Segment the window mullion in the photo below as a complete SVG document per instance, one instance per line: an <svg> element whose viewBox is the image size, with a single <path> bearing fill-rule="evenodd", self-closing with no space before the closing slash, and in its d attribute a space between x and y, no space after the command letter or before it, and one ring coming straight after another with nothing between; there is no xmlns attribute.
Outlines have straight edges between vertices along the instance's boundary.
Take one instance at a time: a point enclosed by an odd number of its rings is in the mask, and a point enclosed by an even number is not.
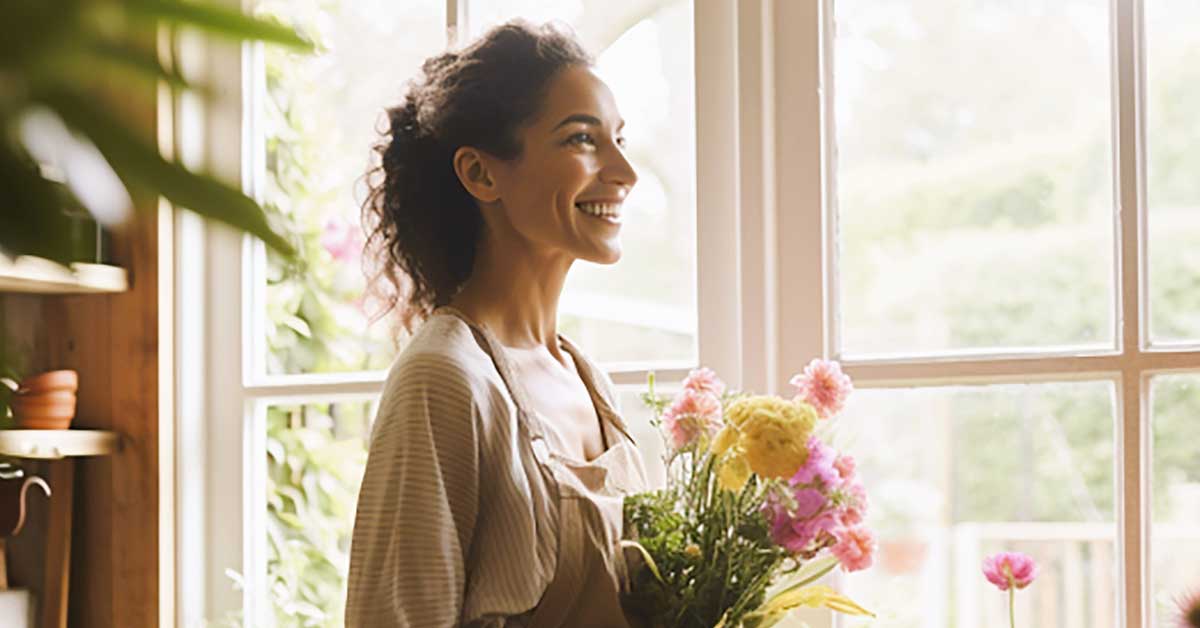
<svg viewBox="0 0 1200 628"><path fill-rule="evenodd" d="M445 0L446 24L447 28L446 35L447 44L451 47L458 45L462 40L470 35L469 8L469 0Z"/></svg>
<svg viewBox="0 0 1200 628"><path fill-rule="evenodd" d="M1145 347L1145 261L1144 118L1145 112L1142 7L1140 0L1113 0L1115 66L1116 176L1118 211L1116 216L1117 236L1118 303L1121 325L1118 329L1122 350L1126 355L1141 355ZM1148 384L1145 373L1140 370L1141 360L1131 360L1123 378L1117 465L1120 537L1122 550L1121 567L1123 595L1120 606L1124 626L1149 626L1148 585L1147 581L1149 548L1147 507L1150 497L1145 471L1147 466Z"/></svg>
<svg viewBox="0 0 1200 628"><path fill-rule="evenodd" d="M739 202L737 60L731 52L737 43L737 6L732 2L696 2L694 6L696 94L697 206L697 258L699 337L704 339L699 348L700 363L716 370L733 386L742 387L740 331L741 327L739 283L738 206Z"/></svg>
<svg viewBox="0 0 1200 628"><path fill-rule="evenodd" d="M744 388L770 394L776 392L777 330L775 284L777 245L775 216L773 103L769 84L773 70L772 41L773 3L765 0L738 3L737 80L739 130L739 203L738 220L740 232L741 360Z"/></svg>
<svg viewBox="0 0 1200 628"><path fill-rule="evenodd" d="M774 83L776 136L788 140L777 143L775 157L777 168L776 204L778 208L777 285L779 331L778 336L779 355L775 379L779 390L784 388L790 375L800 371L812 357L832 355L827 342L829 328L827 278L832 275L825 193L822 159L830 158L823 149L822 118L824 103L822 72L825 38L822 31L823 2L775 3L775 32Z"/></svg>

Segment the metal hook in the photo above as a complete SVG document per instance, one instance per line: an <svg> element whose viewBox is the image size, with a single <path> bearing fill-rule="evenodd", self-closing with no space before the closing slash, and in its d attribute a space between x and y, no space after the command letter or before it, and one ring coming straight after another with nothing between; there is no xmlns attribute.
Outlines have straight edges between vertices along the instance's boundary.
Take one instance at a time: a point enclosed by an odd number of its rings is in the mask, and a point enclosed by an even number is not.
<svg viewBox="0 0 1200 628"><path fill-rule="evenodd" d="M51 490L48 484L39 476L28 476L21 488L19 500L19 511L18 518L11 536L15 536L22 530L26 517L26 495L31 485L37 485L43 490L48 498L51 494Z"/></svg>

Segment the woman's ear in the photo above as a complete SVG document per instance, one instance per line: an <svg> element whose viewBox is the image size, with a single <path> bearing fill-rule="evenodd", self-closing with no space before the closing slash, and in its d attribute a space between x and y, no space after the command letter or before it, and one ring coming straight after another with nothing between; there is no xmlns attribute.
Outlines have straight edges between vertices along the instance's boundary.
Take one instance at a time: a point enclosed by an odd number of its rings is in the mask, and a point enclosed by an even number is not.
<svg viewBox="0 0 1200 628"><path fill-rule="evenodd" d="M464 146L457 149L453 158L453 164L456 175L466 190L480 202L489 203L496 201L500 195L497 183L489 167L489 158L479 150L471 147Z"/></svg>

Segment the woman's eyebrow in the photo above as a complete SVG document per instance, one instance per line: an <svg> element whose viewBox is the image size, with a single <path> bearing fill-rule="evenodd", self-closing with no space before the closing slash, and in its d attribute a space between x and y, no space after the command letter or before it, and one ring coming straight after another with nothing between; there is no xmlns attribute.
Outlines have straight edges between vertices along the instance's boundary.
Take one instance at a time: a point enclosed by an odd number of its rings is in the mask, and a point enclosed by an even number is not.
<svg viewBox="0 0 1200 628"><path fill-rule="evenodd" d="M565 125L572 123L580 123L595 126L602 126L601 120L595 116L588 114L578 113L567 116L555 126L553 131ZM625 126L625 121L621 120L617 127L618 131Z"/></svg>

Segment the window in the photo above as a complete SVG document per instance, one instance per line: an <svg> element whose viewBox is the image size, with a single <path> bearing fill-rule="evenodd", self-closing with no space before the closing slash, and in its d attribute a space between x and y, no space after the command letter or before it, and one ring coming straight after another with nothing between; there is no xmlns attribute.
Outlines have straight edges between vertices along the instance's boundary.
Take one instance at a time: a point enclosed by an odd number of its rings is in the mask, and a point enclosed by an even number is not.
<svg viewBox="0 0 1200 628"><path fill-rule="evenodd" d="M847 441L868 480L880 549L877 566L837 583L893 626L1000 626L1004 597L984 583L978 562L1000 548L1037 556L1043 576L1016 601L1022 625L1170 626L1171 599L1194 583L1200 477L1193 449L1200 412L1200 276L1193 242L1200 240L1198 43L1187 30L1200 16L1191 0L901 0L697 2L690 0L428 0L404 3L262 0L260 10L285 16L329 46L322 55L301 59L276 51L211 49L208 67L241 69L219 78L232 97L206 117L204 145L217 172L252 189L303 237L308 273L289 272L255 244L209 228L203 269L209 289L204 344L191 352L204 367L206 408L181 426L180 465L203 465L203 482L181 473L179 623L247 616L254 625L337 625L350 517L345 510L385 369L395 353L384 327L368 328L358 302L355 180L364 170L380 107L395 101L419 60L446 45L445 32L473 34L513 15L568 21L593 51L623 110L640 183L631 199L623 262L615 267L576 268L564 295L561 327L609 369L648 462L657 461L660 444L636 398L652 369L667 390L698 363L716 368L732 385L768 393L786 391L788 378L817 354L840 360L859 388L843 418ZM861 625L814 611L780 625ZM318 518L317 526L290 526L301 515Z"/></svg>
<svg viewBox="0 0 1200 628"><path fill-rule="evenodd" d="M1188 56L1200 50L1180 25L1198 17L1194 3L1078 0L1013 2L831 0L806 24L824 32L826 211L829 222L825 345L856 380L859 390L844 420L870 490L881 551L876 568L841 578L848 591L890 626L1006 626L1006 600L981 576L981 559L999 550L1025 551L1042 565L1038 582L1017 597L1017 624L1068 626L1172 626L1171 599L1189 588L1180 566L1195 554L1196 535L1181 525L1196 508L1194 456L1180 451L1198 410L1192 375L1166 373L1197 368L1194 271L1185 241L1196 234L1196 189L1187 164L1199 136L1174 130L1200 126L1190 97ZM866 626L867 622L838 618L838 626Z"/></svg>

